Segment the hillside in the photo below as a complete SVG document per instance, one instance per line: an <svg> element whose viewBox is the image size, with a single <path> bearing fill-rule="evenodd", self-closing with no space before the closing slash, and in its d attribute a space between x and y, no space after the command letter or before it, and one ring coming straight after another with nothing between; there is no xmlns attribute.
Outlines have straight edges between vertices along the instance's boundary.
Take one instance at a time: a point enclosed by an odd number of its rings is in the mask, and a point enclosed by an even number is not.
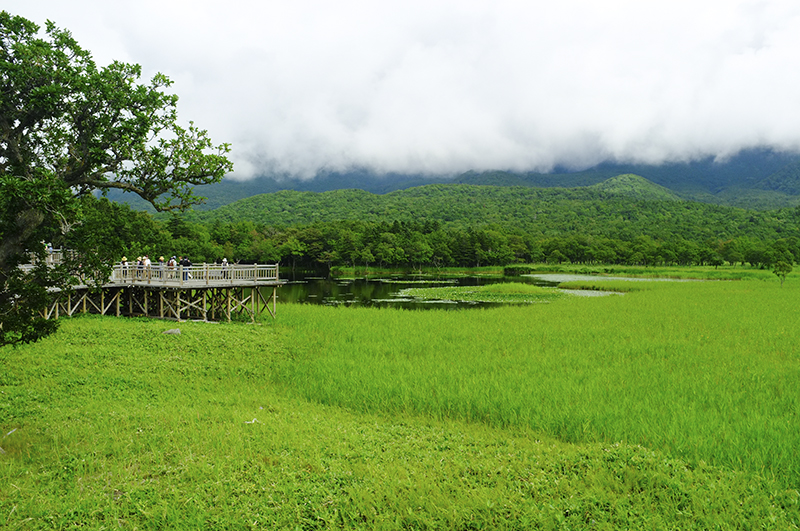
<svg viewBox="0 0 800 531"><path fill-rule="evenodd" d="M800 161L795 163L785 166L758 183L757 188L770 191L791 195L800 195Z"/></svg>
<svg viewBox="0 0 800 531"><path fill-rule="evenodd" d="M691 162L669 163L658 165L605 163L580 171L557 169L549 173L500 171L466 172L459 175L437 175L433 176L392 174L380 175L368 171L334 172L321 172L312 179L301 179L284 176L264 176L244 181L226 179L217 184L197 187L197 192L209 200L197 210L212 210L246 197L285 190L320 192L344 189L358 189L377 194L384 194L421 185L445 183L502 186L521 186L541 188L567 188L592 186L622 174L636 174L672 192L683 199L753 209L766 210L800 205L800 155L789 153L778 153L767 150L747 150L720 162L711 158ZM111 190L108 198L120 202L126 202L136 209L153 211L149 204L133 195Z"/></svg>
<svg viewBox="0 0 800 531"><path fill-rule="evenodd" d="M603 196L609 198L613 197L626 198L636 200L641 200L682 201L680 197L668 189L653 183L638 175L632 174L622 174L587 188L597 191Z"/></svg>
<svg viewBox="0 0 800 531"><path fill-rule="evenodd" d="M624 176L607 182L602 186L571 189L437 184L422 186L380 195L358 190L340 190L322 193L285 191L251 197L211 211L190 213L187 220L206 222L235 222L244 221L273 226L289 226L347 220L377 223L409 222L438 224L447 228L496 226L533 235L583 234L629 239L642 235L663 239L678 237L699 241L705 238L728 238L738 236L773 238L797 235L799 213L795 210L764 212L679 200L667 191L639 177Z"/></svg>

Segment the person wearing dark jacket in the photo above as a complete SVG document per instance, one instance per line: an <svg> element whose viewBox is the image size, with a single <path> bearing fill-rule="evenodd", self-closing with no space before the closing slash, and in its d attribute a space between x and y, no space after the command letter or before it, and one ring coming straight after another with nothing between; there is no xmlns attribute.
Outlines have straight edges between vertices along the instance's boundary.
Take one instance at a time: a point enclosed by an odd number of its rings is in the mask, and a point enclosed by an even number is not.
<svg viewBox="0 0 800 531"><path fill-rule="evenodd" d="M181 257L179 263L183 268L183 279L184 281L188 280L190 276L190 272L192 264L188 257Z"/></svg>

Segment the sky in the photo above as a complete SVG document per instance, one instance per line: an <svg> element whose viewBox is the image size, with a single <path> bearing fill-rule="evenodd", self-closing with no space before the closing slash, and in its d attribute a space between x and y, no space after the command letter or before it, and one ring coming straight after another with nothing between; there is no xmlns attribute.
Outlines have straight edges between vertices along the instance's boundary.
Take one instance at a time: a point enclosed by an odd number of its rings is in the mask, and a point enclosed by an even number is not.
<svg viewBox="0 0 800 531"><path fill-rule="evenodd" d="M603 161L650 163L687 161L713 156L721 160L751 146L800 153L800 3L795 0L552 1L388 0L362 1L269 0L183 1L4 0L2 9L43 25L48 18L69 31L100 65L116 60L141 64L146 80L159 71L175 81L170 90L179 95L179 118L208 130L213 141L232 143L233 180L273 174L309 178L320 172L366 170L381 173L449 175L472 170L549 171L557 166L580 170Z"/></svg>

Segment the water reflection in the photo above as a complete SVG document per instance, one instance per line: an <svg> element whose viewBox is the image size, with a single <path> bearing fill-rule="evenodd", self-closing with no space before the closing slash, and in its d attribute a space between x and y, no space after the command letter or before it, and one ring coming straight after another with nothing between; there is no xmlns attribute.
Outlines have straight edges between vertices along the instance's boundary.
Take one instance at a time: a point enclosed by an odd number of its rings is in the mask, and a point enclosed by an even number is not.
<svg viewBox="0 0 800 531"><path fill-rule="evenodd" d="M499 306L499 303L456 302L450 301L424 301L398 296L402 289L414 287L472 286L511 282L533 284L543 286L553 286L558 284L531 277L448 277L426 276L394 276L382 278L325 279L318 277L294 277L278 290L279 302L378 307L387 307L409 309L430 309L435 308L452 309Z"/></svg>

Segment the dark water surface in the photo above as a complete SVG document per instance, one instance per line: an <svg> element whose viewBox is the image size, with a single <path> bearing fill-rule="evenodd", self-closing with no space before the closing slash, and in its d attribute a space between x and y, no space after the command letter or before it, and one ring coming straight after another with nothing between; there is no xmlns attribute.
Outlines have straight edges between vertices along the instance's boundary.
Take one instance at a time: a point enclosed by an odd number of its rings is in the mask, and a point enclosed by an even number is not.
<svg viewBox="0 0 800 531"><path fill-rule="evenodd" d="M316 277L299 277L290 278L287 284L278 289L278 299L280 303L298 303L400 308L405 309L455 309L499 306L499 303L475 303L444 301L424 301L399 296L399 292L406 288L417 288L451 286L476 286L509 282L525 283L552 287L554 283L530 277L503 277L497 276L447 277L419 275L421 276L389 276L382 278L341 278L327 279Z"/></svg>

